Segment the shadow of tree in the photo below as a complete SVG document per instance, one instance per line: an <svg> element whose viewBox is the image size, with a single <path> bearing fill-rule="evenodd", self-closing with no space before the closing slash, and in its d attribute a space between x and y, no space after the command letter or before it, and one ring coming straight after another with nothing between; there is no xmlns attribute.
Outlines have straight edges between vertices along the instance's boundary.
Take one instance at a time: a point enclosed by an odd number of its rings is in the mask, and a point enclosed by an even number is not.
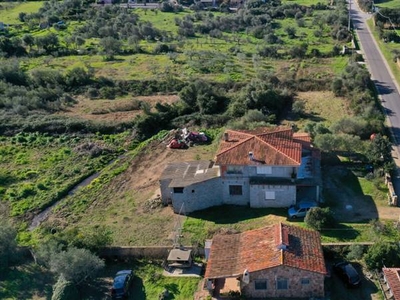
<svg viewBox="0 0 400 300"><path fill-rule="evenodd" d="M216 224L231 224L236 223L241 221L253 219L265 216L271 214L279 216L286 217L287 215L287 209L283 208L251 208L246 206L230 205L221 205L223 206L214 207L199 211L194 212L188 215L192 218L202 219L213 222Z"/></svg>
<svg viewBox="0 0 400 300"><path fill-rule="evenodd" d="M44 297L47 299L51 299L52 291L52 285L55 283L52 274L47 270L29 261L23 261L24 264L12 267L8 271L5 278L0 283L0 299L32 299L36 296Z"/></svg>

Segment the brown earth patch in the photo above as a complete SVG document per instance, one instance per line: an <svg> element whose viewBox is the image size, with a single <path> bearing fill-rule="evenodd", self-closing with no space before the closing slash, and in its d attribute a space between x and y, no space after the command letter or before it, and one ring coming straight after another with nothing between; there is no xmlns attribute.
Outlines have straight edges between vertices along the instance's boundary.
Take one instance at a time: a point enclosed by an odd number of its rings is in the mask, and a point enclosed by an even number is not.
<svg viewBox="0 0 400 300"><path fill-rule="evenodd" d="M58 212L47 221L54 224L64 224L66 218L68 223L82 228L86 226L105 225L113 231L114 244L119 245L165 245L172 244L172 234L178 222L182 224L182 217L174 214L171 207L156 206L150 210L148 204L149 200L156 198L159 193L159 178L166 165L171 162L210 159L214 156L216 143L209 145L191 147L185 150L181 149L170 149L166 147L169 141L173 137L172 133L162 141L154 141L133 158L127 156L121 159L120 163L129 162L129 169L114 178L102 188L96 199L85 212L85 216L73 216L68 213L68 207ZM86 195L75 195L80 198Z"/></svg>
<svg viewBox="0 0 400 300"><path fill-rule="evenodd" d="M56 114L67 116L80 118L93 121L116 122L122 122L131 121L136 116L142 114L142 109L128 109L134 101L142 101L148 103L153 109L156 103L171 104L176 102L179 100L179 96L175 95L156 95L154 96L126 97L113 100L101 99L92 100L85 97L79 96L77 98L77 103Z"/></svg>
<svg viewBox="0 0 400 300"><path fill-rule="evenodd" d="M330 194L334 196L334 203L329 203L331 206L336 218L340 222L361 222L375 219L390 220L399 220L400 208L389 206L386 202L381 204L381 201L377 201L368 195L361 195L356 193L349 187L341 183L337 178L342 177L347 174L346 173L351 171L342 166L327 166L324 170L323 174L324 184L324 189Z"/></svg>

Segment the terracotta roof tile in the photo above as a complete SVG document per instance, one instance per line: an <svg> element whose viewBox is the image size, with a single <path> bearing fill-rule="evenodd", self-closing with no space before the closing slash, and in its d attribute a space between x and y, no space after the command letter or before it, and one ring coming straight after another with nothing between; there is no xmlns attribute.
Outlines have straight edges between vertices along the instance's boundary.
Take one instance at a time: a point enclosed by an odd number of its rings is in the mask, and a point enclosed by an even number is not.
<svg viewBox="0 0 400 300"><path fill-rule="evenodd" d="M384 274L388 284L391 290L393 297L394 300L400 300L400 268L383 268L382 270Z"/></svg>
<svg viewBox="0 0 400 300"><path fill-rule="evenodd" d="M306 270L314 272L326 274L326 269L321 246L319 233L315 231L305 229L295 226L291 226L279 223L275 225L238 234L224 235L216 235L213 239L205 275L206 278L234 277L243 273L246 269L250 272L257 271L283 265Z"/></svg>
<svg viewBox="0 0 400 300"><path fill-rule="evenodd" d="M252 131L242 131L227 130L221 143L216 159L216 163L221 165L244 165L253 164L282 165L297 166L301 164L301 160L302 146L310 143L307 139L307 134L297 134L298 138L294 139L293 131L289 128L284 128L278 127L276 128L262 128ZM253 160L249 159L249 152L253 153Z"/></svg>

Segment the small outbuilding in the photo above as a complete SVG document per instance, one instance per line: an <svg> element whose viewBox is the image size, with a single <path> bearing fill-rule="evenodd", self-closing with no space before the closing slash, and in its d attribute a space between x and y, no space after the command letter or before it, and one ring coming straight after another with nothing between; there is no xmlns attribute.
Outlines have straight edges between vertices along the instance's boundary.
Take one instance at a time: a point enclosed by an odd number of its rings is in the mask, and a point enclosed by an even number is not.
<svg viewBox="0 0 400 300"><path fill-rule="evenodd" d="M179 248L175 248L170 251L167 259L167 263L168 267L183 268L190 268L192 265L192 250Z"/></svg>

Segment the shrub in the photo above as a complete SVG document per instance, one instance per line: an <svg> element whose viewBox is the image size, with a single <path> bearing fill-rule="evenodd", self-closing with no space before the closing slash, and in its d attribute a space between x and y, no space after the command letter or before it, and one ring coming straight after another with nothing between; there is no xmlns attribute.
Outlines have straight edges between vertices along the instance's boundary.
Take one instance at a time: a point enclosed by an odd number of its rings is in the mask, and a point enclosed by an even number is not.
<svg viewBox="0 0 400 300"><path fill-rule="evenodd" d="M64 300L75 299L79 299L79 294L77 289L73 283L69 281L66 280L63 276L59 276L59 277L56 283L53 288L53 294L51 300Z"/></svg>
<svg viewBox="0 0 400 300"><path fill-rule="evenodd" d="M362 259L362 258L364 254L365 247L363 245L353 244L349 246L349 252L346 257L348 261L349 260L358 260Z"/></svg>
<svg viewBox="0 0 400 300"><path fill-rule="evenodd" d="M316 208L312 208L307 212L304 222L310 227L316 230L320 230L324 228L330 228L335 227L335 220L329 208L325 208L315 207Z"/></svg>
<svg viewBox="0 0 400 300"><path fill-rule="evenodd" d="M9 266L16 260L16 251L17 247L16 238L17 234L15 229L10 225L4 222L0 222L0 274L4 273Z"/></svg>
<svg viewBox="0 0 400 300"><path fill-rule="evenodd" d="M65 251L61 252L56 255L51 255L50 260L50 267L51 271L62 277L67 281L71 281L75 284L80 284L90 279L93 279L95 275L100 269L104 267L104 262L99 258L86 249L80 249L72 247Z"/></svg>
<svg viewBox="0 0 400 300"><path fill-rule="evenodd" d="M369 247L367 252L364 257L365 262L367 266L371 271L376 269L380 270L383 266L388 267L396 267L400 265L400 246L398 243L390 242L378 242Z"/></svg>

